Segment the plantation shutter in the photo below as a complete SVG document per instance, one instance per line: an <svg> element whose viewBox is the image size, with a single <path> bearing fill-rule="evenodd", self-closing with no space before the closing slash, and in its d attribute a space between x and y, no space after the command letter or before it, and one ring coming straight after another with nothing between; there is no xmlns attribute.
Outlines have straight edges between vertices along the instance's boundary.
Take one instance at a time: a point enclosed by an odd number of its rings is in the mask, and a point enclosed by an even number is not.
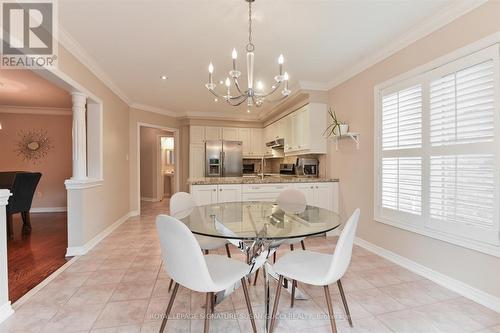
<svg viewBox="0 0 500 333"><path fill-rule="evenodd" d="M494 65L493 60L487 60L431 80L430 86L430 141L431 145L429 194L430 226L451 231L465 237L483 240L490 238L498 240L498 235L495 235L495 206L499 204L495 200L495 152L495 123L494 118L495 106Z"/></svg>
<svg viewBox="0 0 500 333"><path fill-rule="evenodd" d="M401 212L415 214L420 214L422 197L421 186L421 158L417 156L400 156L399 151L420 148L422 143L422 88L419 84L401 90L384 95L382 99L382 182L382 207Z"/></svg>

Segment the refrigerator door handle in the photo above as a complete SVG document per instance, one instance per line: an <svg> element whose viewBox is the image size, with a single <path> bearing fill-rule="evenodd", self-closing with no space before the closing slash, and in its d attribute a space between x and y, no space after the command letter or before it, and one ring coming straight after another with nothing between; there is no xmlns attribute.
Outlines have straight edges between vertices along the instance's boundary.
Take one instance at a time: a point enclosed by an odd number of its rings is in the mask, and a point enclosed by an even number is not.
<svg viewBox="0 0 500 333"><path fill-rule="evenodd" d="M224 160L225 154L222 150L220 153L220 171L219 175L220 177L224 177L225 175L225 171Z"/></svg>

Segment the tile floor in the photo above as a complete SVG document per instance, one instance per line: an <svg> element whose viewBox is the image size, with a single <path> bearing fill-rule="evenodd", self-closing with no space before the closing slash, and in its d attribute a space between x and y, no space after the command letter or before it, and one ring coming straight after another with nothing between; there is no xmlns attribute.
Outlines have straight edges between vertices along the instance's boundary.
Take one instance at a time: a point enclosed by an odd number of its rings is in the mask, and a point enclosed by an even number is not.
<svg viewBox="0 0 500 333"><path fill-rule="evenodd" d="M118 228L86 255L79 258L59 276L21 306L7 321L0 325L0 332L51 332L133 333L157 332L169 298L168 288L169 278L161 269L160 251L153 220L157 214L166 212L167 202L158 204L145 204L142 216L130 220ZM339 332L389 333L393 332L426 333L436 332L463 333L467 332L488 333L500 333L500 314L479 305L443 288L359 247L355 247L351 266L343 282L355 326L351 329L347 323L336 285L330 286ZM327 311L323 289L299 284L308 296L308 300L296 301L294 308L289 307L289 293L283 292L280 300L279 319L275 332L330 332L329 322L325 316ZM196 316L203 313L204 295L180 288L172 313L176 317L168 322L166 332L202 332L204 322ZM243 294L240 288L216 307L216 319L211 321L211 332L251 332L250 322L245 318L247 313ZM306 240L307 249L333 253L336 238L313 238ZM263 297L262 278L256 286L249 287L255 314L263 314ZM243 260L243 256L233 247L233 257ZM258 328L261 332L262 321L258 319ZM281 249L278 254L284 253L287 249Z"/></svg>

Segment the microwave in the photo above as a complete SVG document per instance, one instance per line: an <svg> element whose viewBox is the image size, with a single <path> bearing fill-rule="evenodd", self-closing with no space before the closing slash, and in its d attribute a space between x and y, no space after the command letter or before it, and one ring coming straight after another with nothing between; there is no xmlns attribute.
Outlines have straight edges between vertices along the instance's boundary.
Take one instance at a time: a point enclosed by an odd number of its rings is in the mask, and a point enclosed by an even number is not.
<svg viewBox="0 0 500 333"><path fill-rule="evenodd" d="M297 158L296 163L296 173L300 176L314 177L318 177L318 168L319 162L317 159L303 158Z"/></svg>

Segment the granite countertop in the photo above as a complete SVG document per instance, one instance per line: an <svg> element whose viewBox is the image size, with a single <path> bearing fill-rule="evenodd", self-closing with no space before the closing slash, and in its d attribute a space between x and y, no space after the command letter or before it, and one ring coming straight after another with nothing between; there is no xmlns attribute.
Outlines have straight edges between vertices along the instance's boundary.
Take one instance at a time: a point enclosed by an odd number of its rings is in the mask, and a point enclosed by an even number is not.
<svg viewBox="0 0 500 333"><path fill-rule="evenodd" d="M211 177L191 178L186 182L190 185L206 185L229 184L256 184L279 183L306 183L329 182L337 182L340 180L333 178L317 178L311 177L289 176L267 176L263 179L260 177Z"/></svg>

